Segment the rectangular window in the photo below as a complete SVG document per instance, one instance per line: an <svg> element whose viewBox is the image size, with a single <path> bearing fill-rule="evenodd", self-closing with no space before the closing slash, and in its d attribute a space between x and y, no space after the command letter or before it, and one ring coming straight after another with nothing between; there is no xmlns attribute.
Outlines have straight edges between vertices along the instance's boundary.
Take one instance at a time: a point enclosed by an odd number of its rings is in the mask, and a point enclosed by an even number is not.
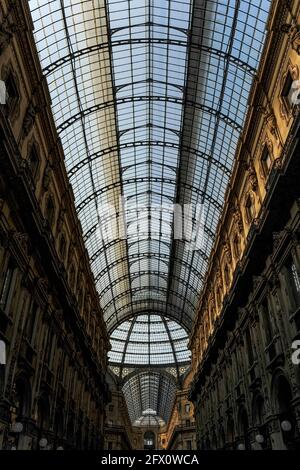
<svg viewBox="0 0 300 470"><path fill-rule="evenodd" d="M190 425L190 421L188 418L186 421L186 427L190 427L191 423Z"/></svg>
<svg viewBox="0 0 300 470"><path fill-rule="evenodd" d="M17 104L19 97L19 96L15 80L12 73L11 71L5 81L6 91L6 102L8 110L8 113L11 114L13 113Z"/></svg>
<svg viewBox="0 0 300 470"><path fill-rule="evenodd" d="M36 302L33 301L30 310L28 314L26 330L26 333L28 341L32 344L33 340L34 331L37 313L38 306L37 306Z"/></svg>
<svg viewBox="0 0 300 470"><path fill-rule="evenodd" d="M10 262L4 275L4 276L1 293L0 298L0 306L6 313L9 308L13 290L14 280L15 268Z"/></svg>
<svg viewBox="0 0 300 470"><path fill-rule="evenodd" d="M51 357L53 342L53 332L49 330L46 344L45 357L44 361L49 367L51 366L50 361L51 361Z"/></svg>
<svg viewBox="0 0 300 470"><path fill-rule="evenodd" d="M192 450L192 441L191 440L187 440L186 443L186 449L188 450Z"/></svg>
<svg viewBox="0 0 300 470"><path fill-rule="evenodd" d="M292 87L293 83L293 79L291 74L288 70L286 78L282 91L281 95L287 111L289 112L292 107L293 107L292 96L294 91Z"/></svg>
<svg viewBox="0 0 300 470"><path fill-rule="evenodd" d="M268 301L269 300L265 299L262 304L262 313L263 325L265 333L266 341L266 345L268 345L271 343L273 336L273 330L271 321L269 308Z"/></svg>
<svg viewBox="0 0 300 470"><path fill-rule="evenodd" d="M249 362L249 366L251 366L253 364L254 360L253 350L252 345L251 336L249 328L246 331L246 343L248 358Z"/></svg>
<svg viewBox="0 0 300 470"><path fill-rule="evenodd" d="M289 295L291 303L293 309L297 309L300 305L300 277L299 272L294 261L292 257L290 256L287 261L286 266L285 265L287 274L286 279L288 286Z"/></svg>
<svg viewBox="0 0 300 470"><path fill-rule="evenodd" d="M187 414L190 413L190 404L188 403L186 403L185 407L185 411Z"/></svg>
<svg viewBox="0 0 300 470"><path fill-rule="evenodd" d="M271 167L272 161L271 156L269 150L267 146L265 146L261 156L261 163L263 171L264 176L267 177L269 173Z"/></svg>

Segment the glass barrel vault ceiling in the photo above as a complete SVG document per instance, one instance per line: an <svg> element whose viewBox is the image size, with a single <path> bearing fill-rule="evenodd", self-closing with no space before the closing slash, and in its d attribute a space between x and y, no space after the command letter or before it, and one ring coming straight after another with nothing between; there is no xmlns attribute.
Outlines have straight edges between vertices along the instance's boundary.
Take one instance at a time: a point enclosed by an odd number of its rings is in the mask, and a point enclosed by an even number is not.
<svg viewBox="0 0 300 470"><path fill-rule="evenodd" d="M144 314L152 322L156 315L178 323L189 332L191 328L196 305L208 264L238 141L245 118L250 87L257 70L263 46L270 0L51 0L29 0L34 26L34 33L43 71L47 77L57 129L64 149L66 166L75 197L75 201L108 330L132 328L129 339ZM173 214L170 205L174 204L203 204L204 222L204 239L200 250L193 251L185 250L185 240L173 240ZM119 225L126 235L107 240L104 236L113 216L105 209L105 203L116 206ZM143 204L142 222L147 229L138 234L134 229L141 217L134 209L124 216L118 208L122 194L131 205ZM130 353L123 350L118 357L126 358ZM159 205L164 207L163 211L152 210ZM153 366L153 359L146 362Z"/></svg>
<svg viewBox="0 0 300 470"><path fill-rule="evenodd" d="M111 365L120 364L124 367L165 366L171 366L179 364L187 364L190 360L190 353L187 348L188 336L185 330L177 323L163 316L149 314L147 315L140 315L124 322L117 327L111 335L111 345L112 349L109 353L109 358Z"/></svg>

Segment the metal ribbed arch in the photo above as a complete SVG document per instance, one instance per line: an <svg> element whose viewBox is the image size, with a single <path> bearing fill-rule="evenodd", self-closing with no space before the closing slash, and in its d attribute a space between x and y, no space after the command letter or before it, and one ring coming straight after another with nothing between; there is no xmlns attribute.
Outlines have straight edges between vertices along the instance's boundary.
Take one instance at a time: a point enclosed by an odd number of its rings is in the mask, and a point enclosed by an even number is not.
<svg viewBox="0 0 300 470"><path fill-rule="evenodd" d="M178 319L180 319L182 312L176 305L168 305L168 312L166 312L166 306L164 302L156 301L154 306L154 301L151 302L153 308L144 305L144 301L141 300L140 302L135 301L135 305L138 307L138 311L132 316L132 312L128 312L128 305L123 305L118 311L118 317L116 322L113 313L106 321L107 325L109 334L112 334L120 325L133 318L140 315L148 315L148 314L166 316L168 313L173 320L178 322ZM180 324L186 331L190 331L192 326L192 320L189 316L185 315L182 319ZM122 311L126 311L125 315Z"/></svg>
<svg viewBox="0 0 300 470"><path fill-rule="evenodd" d="M154 415L158 423L159 418L163 419L166 424L168 422L174 403L176 391L176 384L171 376L163 375L157 372L150 371L148 372L143 372L135 375L128 380L123 387L123 392L125 396L129 413L132 423L136 423L136 421L143 417L144 410L153 410L156 414ZM153 421L149 415L145 415L144 418L140 424L144 426L148 424L148 419L153 428Z"/></svg>
<svg viewBox="0 0 300 470"><path fill-rule="evenodd" d="M90 162L117 150L117 146L113 147L110 147L95 153L88 158L82 160L75 166L69 170L69 176L71 177L76 174L79 170ZM223 163L216 159L202 152L199 152L195 149L191 147L187 147L181 146L182 151L190 152L200 159L208 160L209 159L228 176L230 176L231 172L230 168L227 168ZM149 142L145 141L136 141L130 143L120 144L120 149L129 149L139 147L143 147L149 145ZM150 142L151 146L158 147L164 147L172 149L179 149L179 145L166 141L162 142L156 141L154 142ZM175 167L157 162L156 161L156 165L163 166L167 168L173 169ZM143 163L138 163L134 166L137 166ZM129 167L125 167L126 170Z"/></svg>
<svg viewBox="0 0 300 470"><path fill-rule="evenodd" d="M108 44L96 44L94 46L82 49L77 51L70 55L68 55L59 59L43 69L43 72L46 76L52 73L54 70L71 61L82 56L92 54L92 53L102 49L108 49ZM245 70L254 77L256 73L255 69L245 62L234 56L230 56L226 53L221 50L216 49L203 45L199 45L191 42L190 46L191 50L194 49L224 58L235 64L239 67ZM181 46L185 47L185 42L177 40L178 41L166 40L158 40L152 39L152 42L172 44ZM150 40L148 39L138 39L135 41L132 39L130 43L141 43ZM115 39L114 44L118 45L122 45L125 41L116 41Z"/></svg>
<svg viewBox="0 0 300 470"><path fill-rule="evenodd" d="M55 120L65 154L65 160L86 245L110 333L126 319L146 311L175 319L189 330L205 276L241 130L244 124L250 87L258 66L263 44L270 0L144 0L30 0L29 4L33 15L34 32L43 70L47 77ZM186 252L184 241L173 239L172 234L165 234L171 213L164 211L158 220L148 216L156 231L154 237L130 237L125 240L103 240L99 235L111 221L102 208L104 202L116 205L122 193L131 201L147 205L176 203L180 205L202 203L204 216L203 241L200 251ZM134 226L134 216L130 213L126 222ZM165 390L162 401L168 395Z"/></svg>
<svg viewBox="0 0 300 470"><path fill-rule="evenodd" d="M117 105L132 104L142 102L160 102L177 104L181 106L186 104L196 109L220 119L236 130L241 132L242 130L241 126L227 115L209 106L200 104L191 100L186 100L184 104L183 99L181 99L174 97L156 96L154 95L149 98L149 96L126 97L113 101L106 102L86 108L84 111L81 111L72 116L57 127L59 133L66 130L69 126L73 125L84 117L89 116L98 111L108 108L113 108Z"/></svg>
<svg viewBox="0 0 300 470"><path fill-rule="evenodd" d="M92 193L77 206L77 212L80 213L83 208L90 202L95 200L98 196L103 194L108 191L115 188L120 188L121 183L116 183L118 184L111 185L98 190ZM182 185L187 189L205 197L205 199L209 200L218 210L222 211L222 205L213 197L205 193L196 187L186 184ZM169 178L163 178L165 179L154 177L148 178L149 182L158 183L165 183L176 186L173 180ZM133 183L134 182L144 183L146 181L146 177L140 177L128 180L124 180L122 184L125 186ZM171 199L170 198L166 196L167 199ZM135 194L138 196L140 193Z"/></svg>
<svg viewBox="0 0 300 470"><path fill-rule="evenodd" d="M144 313L135 316L124 321L112 332L111 337L112 348L109 354L111 364L121 364L120 374L122 377L122 370L126 367L162 367L172 366L176 368L178 380L180 374L179 369L180 365L189 363L190 353L187 348L188 336L187 332L179 323L171 320L162 314Z"/></svg>

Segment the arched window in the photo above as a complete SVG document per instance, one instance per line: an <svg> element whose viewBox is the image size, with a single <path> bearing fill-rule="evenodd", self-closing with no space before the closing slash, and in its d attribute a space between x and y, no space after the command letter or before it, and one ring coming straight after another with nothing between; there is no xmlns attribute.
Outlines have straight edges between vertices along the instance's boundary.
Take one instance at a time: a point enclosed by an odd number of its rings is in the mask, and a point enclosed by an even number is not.
<svg viewBox="0 0 300 470"><path fill-rule="evenodd" d="M155 434L151 431L147 431L144 435L144 449L149 449L147 450L155 449Z"/></svg>
<svg viewBox="0 0 300 470"><path fill-rule="evenodd" d="M49 196L47 199L45 213L45 217L47 220L51 228L53 226L54 222L55 212L55 208L52 196Z"/></svg>

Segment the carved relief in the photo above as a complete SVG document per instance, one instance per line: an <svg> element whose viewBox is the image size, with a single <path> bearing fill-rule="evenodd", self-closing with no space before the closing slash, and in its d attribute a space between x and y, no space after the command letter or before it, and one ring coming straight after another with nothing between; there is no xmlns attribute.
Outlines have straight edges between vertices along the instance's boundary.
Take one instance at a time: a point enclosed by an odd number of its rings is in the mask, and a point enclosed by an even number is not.
<svg viewBox="0 0 300 470"><path fill-rule="evenodd" d="M232 260L232 256L230 244L228 239L227 236L223 238L223 248L227 263L230 264L231 264Z"/></svg>
<svg viewBox="0 0 300 470"><path fill-rule="evenodd" d="M255 198L254 194L252 190L248 190L245 195L244 200L245 213L246 219L248 224L250 224L254 221L256 213L255 204Z"/></svg>
<svg viewBox="0 0 300 470"><path fill-rule="evenodd" d="M9 24L7 17L6 19L2 20L1 18L0 29L0 53L1 55L9 44L13 36L15 30L14 26Z"/></svg>
<svg viewBox="0 0 300 470"><path fill-rule="evenodd" d="M58 218L57 225L58 230L61 231L63 226L64 219L67 209L67 193L65 193L62 197L59 212Z"/></svg>
<svg viewBox="0 0 300 470"><path fill-rule="evenodd" d="M24 140L29 134L33 127L35 123L36 117L38 111L36 106L34 106L33 102L30 102L26 110L26 112L23 120L22 129L22 140Z"/></svg>
<svg viewBox="0 0 300 470"><path fill-rule="evenodd" d="M296 51L299 56L300 54L300 25L296 23L296 19L293 18L291 24L285 24L281 26L281 31L287 33L292 49Z"/></svg>
<svg viewBox="0 0 300 470"><path fill-rule="evenodd" d="M49 162L48 161L44 172L42 186L43 184L43 188L46 192L48 189L50 184L52 171L52 168Z"/></svg>
<svg viewBox="0 0 300 470"><path fill-rule="evenodd" d="M236 202L233 206L233 220L234 224L237 228L239 233L243 233L243 228L244 230L242 217L238 203Z"/></svg>
<svg viewBox="0 0 300 470"><path fill-rule="evenodd" d="M40 147L38 143L34 137L32 137L29 141L27 147L27 160L29 167L31 171L31 177L36 181L39 179L40 175ZM37 167L33 168L32 161L30 161L30 158L33 151L35 151L38 161L36 162L36 166Z"/></svg>
<svg viewBox="0 0 300 470"><path fill-rule="evenodd" d="M266 179L268 176L269 171L266 171L271 169L273 161L274 161L274 148L272 140L268 137L267 133L266 133L260 146L259 153L259 158L260 162L259 169L259 174L262 179ZM269 156L271 160L270 165L266 170L264 167L263 154L264 156L265 149L267 149Z"/></svg>

